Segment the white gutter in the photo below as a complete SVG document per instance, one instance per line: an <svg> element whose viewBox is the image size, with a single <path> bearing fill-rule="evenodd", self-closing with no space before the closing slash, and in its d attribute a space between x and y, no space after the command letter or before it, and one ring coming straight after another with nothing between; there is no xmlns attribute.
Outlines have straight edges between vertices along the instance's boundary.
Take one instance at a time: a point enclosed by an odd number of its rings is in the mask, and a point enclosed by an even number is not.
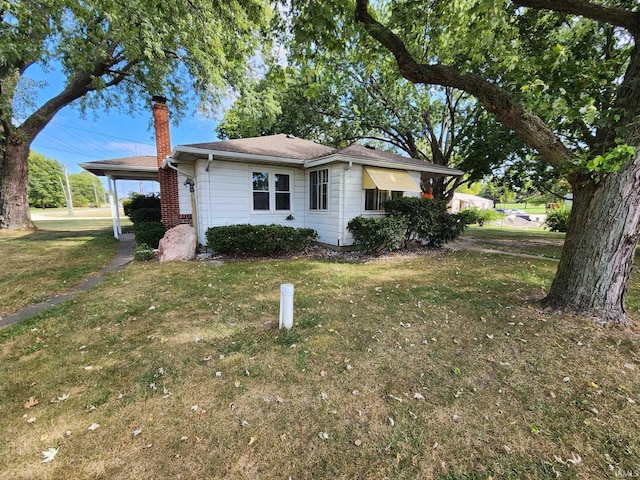
<svg viewBox="0 0 640 480"><path fill-rule="evenodd" d="M180 153L184 153L197 154L205 156L212 155L218 157L236 158L245 160L278 162L283 164L304 166L305 162L304 160L294 159L284 157L268 156L257 154L240 153L229 151L219 151L206 149L202 149L188 146L177 146L172 153L172 157Z"/></svg>
<svg viewBox="0 0 640 480"><path fill-rule="evenodd" d="M454 176L460 176L465 175L463 171L446 167L434 165L435 166L425 166L388 161L384 161L372 159L359 159L337 154L339 155L333 155L316 160L309 161L305 163L305 168L312 168L334 162L346 162L359 164L367 166L375 166L383 168L393 168L405 170L410 170Z"/></svg>
<svg viewBox="0 0 640 480"><path fill-rule="evenodd" d="M182 170L181 170L175 165L171 163L173 159L172 157L168 156L163 160L162 165L162 169L170 168L181 174L186 177L191 178L195 181L194 175L188 173Z"/></svg>

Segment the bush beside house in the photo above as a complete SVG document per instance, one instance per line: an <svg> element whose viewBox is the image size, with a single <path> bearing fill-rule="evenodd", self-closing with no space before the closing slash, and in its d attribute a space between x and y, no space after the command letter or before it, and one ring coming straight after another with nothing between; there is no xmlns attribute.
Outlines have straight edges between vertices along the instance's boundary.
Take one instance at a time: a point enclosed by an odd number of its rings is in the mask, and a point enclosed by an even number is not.
<svg viewBox="0 0 640 480"><path fill-rule="evenodd" d="M421 240L434 247L438 247L458 237L465 230L466 224L458 214L449 214L446 210L446 202L436 199L426 199L415 197L402 197L385 202L384 207L388 217L374 218L356 217L349 222L347 228L354 236L354 245L359 249L369 253L396 250L413 240Z"/></svg>
<svg viewBox="0 0 640 480"><path fill-rule="evenodd" d="M313 244L318 235L315 230L307 228L296 228L278 225L256 225L243 224L237 225L212 227L206 230L206 236L209 248L218 253L237 255L269 255L299 251Z"/></svg>
<svg viewBox="0 0 640 480"><path fill-rule="evenodd" d="M354 244L358 249L367 253L377 253L383 251L391 251L399 249L404 245L407 228L407 222L405 219L393 217L367 217L359 216L352 219L347 226L347 230L354 236Z"/></svg>

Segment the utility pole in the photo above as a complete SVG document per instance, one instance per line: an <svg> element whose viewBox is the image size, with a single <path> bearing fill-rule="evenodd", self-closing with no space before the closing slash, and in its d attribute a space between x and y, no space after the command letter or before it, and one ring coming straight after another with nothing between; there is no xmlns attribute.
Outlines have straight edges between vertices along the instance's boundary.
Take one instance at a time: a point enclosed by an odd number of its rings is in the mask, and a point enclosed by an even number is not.
<svg viewBox="0 0 640 480"><path fill-rule="evenodd" d="M67 203L68 213L69 211L69 216L74 216L73 207L72 194L70 184L68 173L66 165L63 165L66 182Z"/></svg>
<svg viewBox="0 0 640 480"><path fill-rule="evenodd" d="M96 185L94 182L93 187L95 200L96 208L100 208L100 202L98 196Z"/></svg>

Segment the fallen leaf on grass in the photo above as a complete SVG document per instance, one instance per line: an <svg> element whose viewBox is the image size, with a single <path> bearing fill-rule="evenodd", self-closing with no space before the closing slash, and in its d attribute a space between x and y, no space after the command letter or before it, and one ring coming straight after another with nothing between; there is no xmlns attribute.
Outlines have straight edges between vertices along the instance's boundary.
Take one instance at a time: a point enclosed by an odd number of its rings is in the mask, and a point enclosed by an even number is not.
<svg viewBox="0 0 640 480"><path fill-rule="evenodd" d="M35 397L31 396L29 399L24 405L25 410L26 409L29 409L39 404L39 400Z"/></svg>
<svg viewBox="0 0 640 480"><path fill-rule="evenodd" d="M58 449L52 447L45 451L42 451L43 459L41 463L49 463L53 461L58 452Z"/></svg>
<svg viewBox="0 0 640 480"><path fill-rule="evenodd" d="M248 443L248 446L252 445L255 442L256 438L257 437L251 437Z"/></svg>

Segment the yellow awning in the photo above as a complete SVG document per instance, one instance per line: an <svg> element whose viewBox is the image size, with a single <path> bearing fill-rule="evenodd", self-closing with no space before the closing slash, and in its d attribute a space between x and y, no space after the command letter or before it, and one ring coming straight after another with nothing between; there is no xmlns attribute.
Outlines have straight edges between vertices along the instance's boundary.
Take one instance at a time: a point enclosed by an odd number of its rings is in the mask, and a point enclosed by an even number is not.
<svg viewBox="0 0 640 480"><path fill-rule="evenodd" d="M380 190L411 192L420 192L421 190L419 186L405 170L398 170L369 167L364 167L363 189L372 189L376 188Z"/></svg>

